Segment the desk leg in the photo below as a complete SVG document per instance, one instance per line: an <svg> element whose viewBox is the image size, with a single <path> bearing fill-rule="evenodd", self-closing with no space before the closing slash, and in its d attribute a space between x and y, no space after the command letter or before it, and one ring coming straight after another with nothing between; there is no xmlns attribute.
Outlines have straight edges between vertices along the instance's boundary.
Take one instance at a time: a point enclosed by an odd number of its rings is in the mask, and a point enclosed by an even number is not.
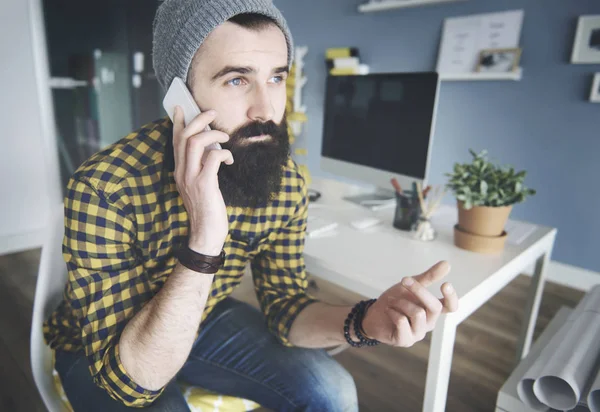
<svg viewBox="0 0 600 412"><path fill-rule="evenodd" d="M528 353L531 346L539 308L541 301L545 278L545 272L549 259L549 254L546 253L537 259L534 272L529 290L529 294L525 309L521 332L517 348L517 356L516 360L518 364Z"/></svg>
<svg viewBox="0 0 600 412"><path fill-rule="evenodd" d="M432 332L431 346L430 347L425 389L425 394L423 406L423 412L442 412L445 410L447 395L456 331L456 325L446 315L442 315L438 320L435 328Z"/></svg>

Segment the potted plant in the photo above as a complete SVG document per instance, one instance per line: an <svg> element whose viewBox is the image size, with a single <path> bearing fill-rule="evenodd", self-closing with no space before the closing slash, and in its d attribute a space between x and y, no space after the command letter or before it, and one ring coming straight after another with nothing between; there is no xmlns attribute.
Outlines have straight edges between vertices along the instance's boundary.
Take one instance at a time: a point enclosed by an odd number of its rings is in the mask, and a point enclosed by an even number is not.
<svg viewBox="0 0 600 412"><path fill-rule="evenodd" d="M470 150L473 160L469 163L455 163L453 172L445 175L450 178L447 186L454 194L458 202L459 218L458 224L455 228L455 244L470 249L477 248L490 249L494 252L503 247L506 234L504 229L513 205L524 201L527 197L536 194L535 190L524 187L525 171L516 172L512 167L495 165L487 159L487 151L483 151L478 154Z"/></svg>

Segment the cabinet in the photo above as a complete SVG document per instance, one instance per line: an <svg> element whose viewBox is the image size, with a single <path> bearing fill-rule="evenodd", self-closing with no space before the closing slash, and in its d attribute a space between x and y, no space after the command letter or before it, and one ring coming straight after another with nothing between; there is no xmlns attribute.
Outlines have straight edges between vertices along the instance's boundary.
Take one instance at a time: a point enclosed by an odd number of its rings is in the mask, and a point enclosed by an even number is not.
<svg viewBox="0 0 600 412"><path fill-rule="evenodd" d="M0 79L0 123L3 127L0 169L0 254L38 247L42 244L49 211L63 200L68 179L76 168L88 157L142 125L164 115L161 105L162 93L153 71L151 57L153 19L159 3L145 0L76 1L72 0L4 0L0 17L0 25L3 29L0 44L2 75ZM143 56L143 67L133 65L133 55Z"/></svg>
<svg viewBox="0 0 600 412"><path fill-rule="evenodd" d="M80 164L94 153L117 141L142 125L164 115L160 104L162 92L153 72L151 57L152 41L152 24L158 3L143 0L82 2L73 0L44 0L44 17L51 75L56 81L52 93L55 116L60 164L60 173L63 192L70 176ZM138 64L133 63L136 55ZM70 83L71 87L61 87Z"/></svg>

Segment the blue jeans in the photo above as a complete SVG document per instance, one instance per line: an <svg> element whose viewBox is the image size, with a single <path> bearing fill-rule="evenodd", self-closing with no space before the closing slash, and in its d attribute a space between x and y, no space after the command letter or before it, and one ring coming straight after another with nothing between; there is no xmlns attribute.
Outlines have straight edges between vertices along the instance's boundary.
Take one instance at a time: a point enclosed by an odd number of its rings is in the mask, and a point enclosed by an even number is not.
<svg viewBox="0 0 600 412"><path fill-rule="evenodd" d="M280 344L268 330L262 313L252 306L227 297L215 307L205 322L186 362L178 374L176 380L226 395L250 399L273 411L358 411L356 389L353 379L347 371L323 350L286 347ZM94 384L88 369L88 363L83 354L57 351L55 367L62 381L65 392L75 412L111 411L116 412L133 410L111 398L105 391ZM190 411L174 378L156 401L144 410L172 412Z"/></svg>

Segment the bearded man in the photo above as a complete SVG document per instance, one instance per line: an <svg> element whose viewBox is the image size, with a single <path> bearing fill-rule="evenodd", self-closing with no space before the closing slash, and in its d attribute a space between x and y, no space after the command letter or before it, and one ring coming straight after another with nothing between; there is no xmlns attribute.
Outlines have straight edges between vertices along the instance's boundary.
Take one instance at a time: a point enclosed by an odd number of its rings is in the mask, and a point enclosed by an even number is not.
<svg viewBox="0 0 600 412"><path fill-rule="evenodd" d="M65 234L62 250L69 274L63 300L45 324L45 339L55 352L55 366L74 411L124 411L134 407L157 411L189 411L177 380L223 394L246 398L274 411L357 411L356 387L350 374L323 349L352 341L407 346L423 338L444 310L454 310L458 299L453 291L445 288L443 302L431 295L421 283L442 278L449 270L444 261L406 284L394 286L380 299L353 307L321 303L308 294L303 252L308 207L307 184L290 156L285 114L287 78L293 55L293 42L284 18L270 0L166 0L160 4L154 23L153 63L157 78L165 92L175 77L183 79L202 113L185 125L181 108L176 109L173 122L167 117L150 123L88 159L71 177L65 201ZM254 285L261 311L229 296L241 281L247 264L251 265ZM344 327L346 318L361 313L357 329ZM207 150L217 142L221 150Z"/></svg>

